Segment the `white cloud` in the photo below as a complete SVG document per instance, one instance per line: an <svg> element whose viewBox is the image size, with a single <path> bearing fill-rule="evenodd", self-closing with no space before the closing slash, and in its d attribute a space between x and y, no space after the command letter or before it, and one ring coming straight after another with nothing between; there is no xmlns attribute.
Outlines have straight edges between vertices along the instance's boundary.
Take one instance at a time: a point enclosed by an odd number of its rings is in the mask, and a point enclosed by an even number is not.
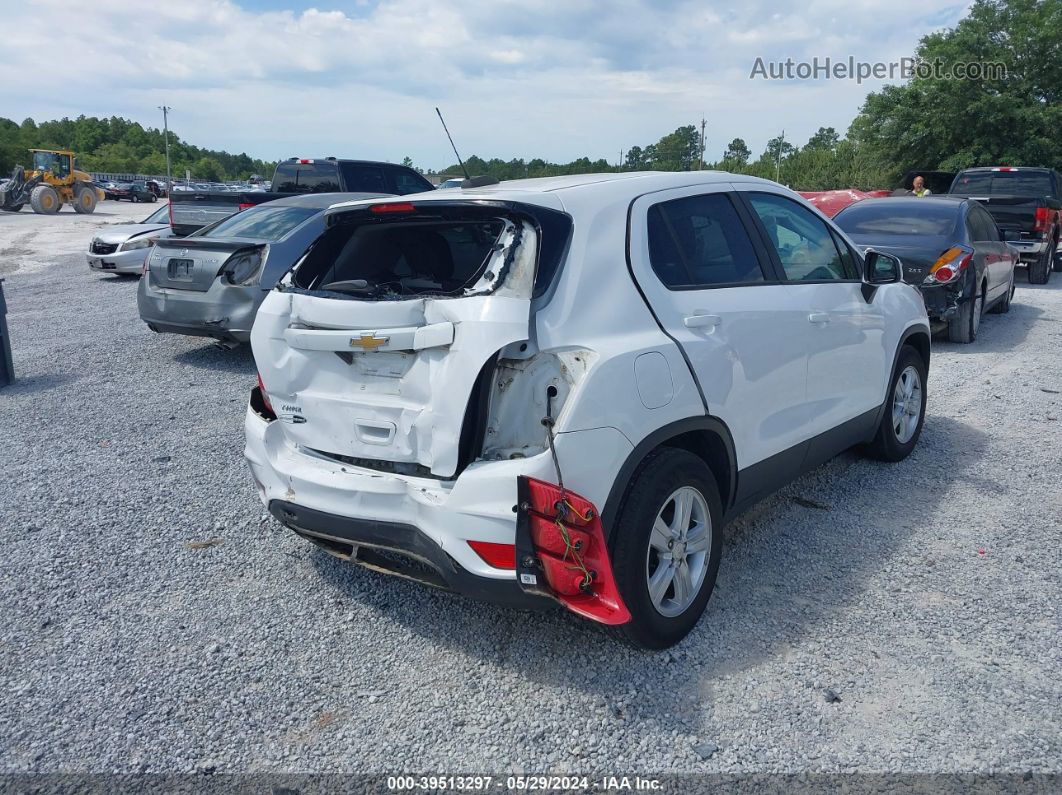
<svg viewBox="0 0 1062 795"><path fill-rule="evenodd" d="M739 9L708 9L700 1L573 0L560 4L513 0L390 0L374 5L333 0L347 10L259 11L224 0L193 0L145 5L133 0L33 0L5 9L5 29L20 31L0 49L0 116L44 119L70 115L124 115L157 127L157 104L172 105L174 130L191 143L261 156L330 155L399 160L407 154L423 166L440 167L454 160L432 110L441 105L462 154L566 160L585 155L616 160L621 148L651 143L677 126L708 118L708 155L717 157L731 138L742 136L756 152L783 128L799 144L822 124L845 130L867 92L878 84L849 82L773 83L748 78L754 60L809 59L814 56L889 61L911 53L921 34L958 19L965 7L948 0L898 0L892 3L815 0L792 7L777 0L755 0Z"/></svg>

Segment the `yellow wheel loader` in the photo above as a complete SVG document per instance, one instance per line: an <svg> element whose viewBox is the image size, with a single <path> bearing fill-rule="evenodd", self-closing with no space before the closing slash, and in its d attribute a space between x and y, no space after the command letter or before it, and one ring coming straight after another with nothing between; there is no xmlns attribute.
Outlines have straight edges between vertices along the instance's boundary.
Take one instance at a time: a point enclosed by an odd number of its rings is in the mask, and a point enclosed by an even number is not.
<svg viewBox="0 0 1062 795"><path fill-rule="evenodd" d="M59 211L64 204L71 204L77 213L91 213L95 210L97 203L105 198L105 192L93 185L89 174L76 169L76 160L73 151L32 149L33 168L27 171L21 166L16 166L10 179L0 183L0 209L17 212L28 202L38 214L53 214Z"/></svg>

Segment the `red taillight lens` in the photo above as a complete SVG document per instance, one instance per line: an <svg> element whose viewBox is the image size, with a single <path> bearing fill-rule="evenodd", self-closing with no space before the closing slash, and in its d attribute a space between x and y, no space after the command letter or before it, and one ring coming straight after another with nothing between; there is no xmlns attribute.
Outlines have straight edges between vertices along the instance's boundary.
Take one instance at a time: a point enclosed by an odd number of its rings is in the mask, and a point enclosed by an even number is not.
<svg viewBox="0 0 1062 795"><path fill-rule="evenodd" d="M928 283L946 283L954 280L972 262L973 251L963 246L955 246L944 251L931 267L925 280Z"/></svg>
<svg viewBox="0 0 1062 795"><path fill-rule="evenodd" d="M955 275L955 271L950 267L944 266L934 272L933 277L939 282L949 282Z"/></svg>
<svg viewBox="0 0 1062 795"><path fill-rule="evenodd" d="M375 215L402 214L408 214L413 213L417 210L412 203L406 202L402 203L378 204L370 207L370 212Z"/></svg>
<svg viewBox="0 0 1062 795"><path fill-rule="evenodd" d="M1035 228L1037 232L1042 232L1046 231L1050 223L1051 215L1052 211L1045 207L1036 208L1035 219Z"/></svg>
<svg viewBox="0 0 1062 795"><path fill-rule="evenodd" d="M241 203L237 206L239 211L243 211L256 206L255 204L249 203Z"/></svg>
<svg viewBox="0 0 1062 795"><path fill-rule="evenodd" d="M505 544L477 541L468 541L469 546L475 551L480 558L490 566L497 569L514 570L516 566L515 544Z"/></svg>
<svg viewBox="0 0 1062 795"><path fill-rule="evenodd" d="M271 404L263 381L260 373L257 373L257 384L264 404L270 411L275 413Z"/></svg>

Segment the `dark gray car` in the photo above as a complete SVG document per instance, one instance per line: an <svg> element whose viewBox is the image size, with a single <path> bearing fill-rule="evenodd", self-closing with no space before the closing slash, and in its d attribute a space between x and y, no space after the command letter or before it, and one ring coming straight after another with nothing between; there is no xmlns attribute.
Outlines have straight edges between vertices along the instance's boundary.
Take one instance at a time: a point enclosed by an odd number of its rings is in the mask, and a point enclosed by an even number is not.
<svg viewBox="0 0 1062 795"><path fill-rule="evenodd" d="M211 337L228 342L247 342L258 306L266 294L324 231L326 208L342 202L385 197L391 194L361 193L316 193L283 198L254 207L209 225L189 237L159 240L147 259L147 269L138 289L138 314L153 331Z"/></svg>

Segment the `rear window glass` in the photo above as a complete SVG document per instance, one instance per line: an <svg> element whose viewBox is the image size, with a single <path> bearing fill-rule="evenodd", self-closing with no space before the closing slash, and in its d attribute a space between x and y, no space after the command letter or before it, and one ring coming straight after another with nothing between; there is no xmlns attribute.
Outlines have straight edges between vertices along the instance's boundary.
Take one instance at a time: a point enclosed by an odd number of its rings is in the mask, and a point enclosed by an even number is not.
<svg viewBox="0 0 1062 795"><path fill-rule="evenodd" d="M233 215L204 230L200 236L216 238L245 237L277 242L302 223L313 216L323 212L322 208L292 207L274 207L262 206L244 211Z"/></svg>
<svg viewBox="0 0 1062 795"><path fill-rule="evenodd" d="M341 191L339 180L337 163L329 161L317 161L307 164L288 162L278 164L271 189L276 192L317 193ZM362 190L359 188L352 188L349 190Z"/></svg>
<svg viewBox="0 0 1062 795"><path fill-rule="evenodd" d="M917 209L908 205L899 208L888 201L868 199L849 206L835 216L834 221L843 231L850 235L904 236L923 235L936 237L950 235L955 230L961 207L957 200L954 206L941 206L927 202L919 204Z"/></svg>
<svg viewBox="0 0 1062 795"><path fill-rule="evenodd" d="M970 172L960 174L950 192L966 195L1013 195L1027 197L1046 197L1053 194L1049 173L1017 171L1013 172Z"/></svg>
<svg viewBox="0 0 1062 795"><path fill-rule="evenodd" d="M435 220L427 222L365 223L353 225L341 225L332 229L296 272L295 285L303 288L341 292L364 298L400 298L413 295L454 293L476 282L483 273L494 254L513 242L518 226L501 218L460 221Z"/></svg>

